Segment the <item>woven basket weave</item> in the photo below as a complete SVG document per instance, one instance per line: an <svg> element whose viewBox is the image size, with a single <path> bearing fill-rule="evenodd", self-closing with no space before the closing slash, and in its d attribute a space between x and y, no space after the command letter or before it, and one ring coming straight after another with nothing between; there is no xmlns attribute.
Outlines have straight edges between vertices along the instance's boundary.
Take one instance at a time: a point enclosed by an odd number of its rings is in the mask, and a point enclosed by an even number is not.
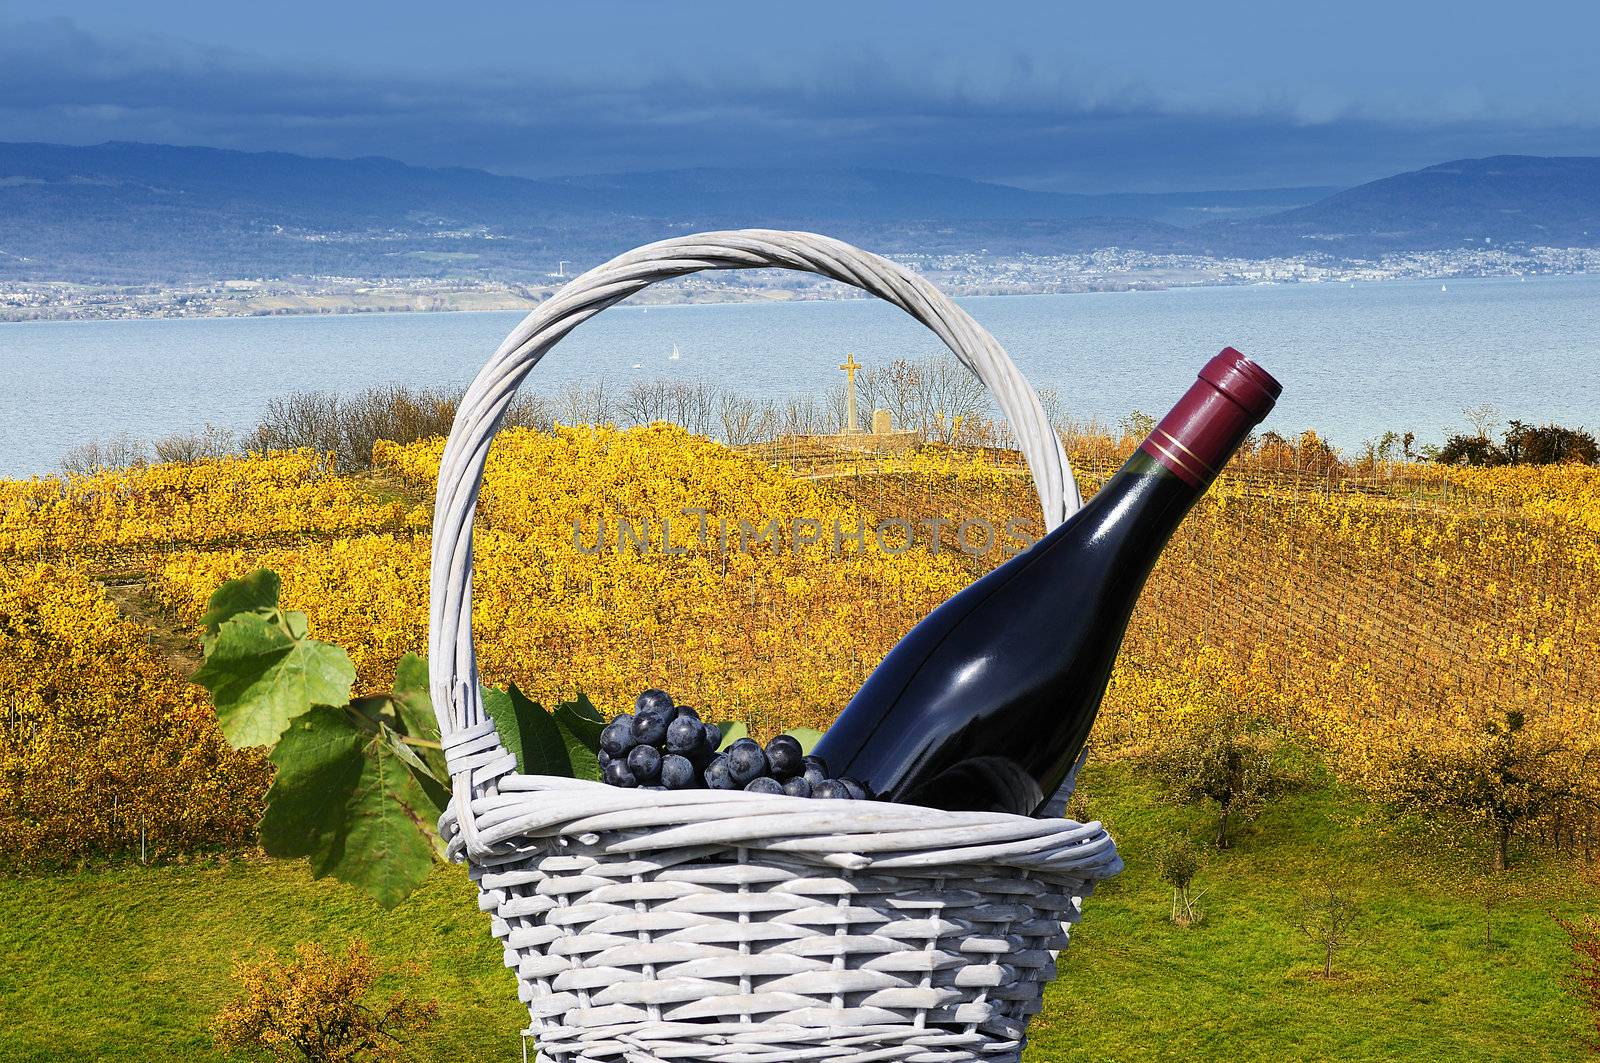
<svg viewBox="0 0 1600 1063"><path fill-rule="evenodd" d="M526 373L574 326L656 281L709 269L776 267L815 272L880 296L926 324L988 386L1013 427L1033 475L1049 529L1074 512L1080 502L1065 455L1032 389L990 335L926 281L884 259L814 234L747 230L685 237L641 247L576 278L516 327L466 392L443 455L436 499L431 579L430 670L452 782L452 803L439 824L453 859L466 861L529 1010L541 1058L548 1063L714 1061L725 1063L1016 1060L1083 898L1122 865L1101 825L1061 819L1070 782L1037 817L935 810L877 802L821 801L740 792L624 790L586 781L519 774L484 711L471 636L472 521L487 454L501 417Z"/></svg>

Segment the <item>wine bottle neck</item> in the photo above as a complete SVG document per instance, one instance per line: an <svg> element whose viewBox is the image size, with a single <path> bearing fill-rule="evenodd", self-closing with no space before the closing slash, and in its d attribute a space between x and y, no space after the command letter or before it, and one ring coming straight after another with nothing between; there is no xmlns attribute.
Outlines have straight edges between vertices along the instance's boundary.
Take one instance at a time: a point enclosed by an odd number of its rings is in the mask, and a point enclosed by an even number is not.
<svg viewBox="0 0 1600 1063"><path fill-rule="evenodd" d="M1141 444L1139 450L1198 491L1205 491L1250 432L1271 409L1281 388L1276 380L1232 348L1227 348L1202 369L1196 381Z"/></svg>

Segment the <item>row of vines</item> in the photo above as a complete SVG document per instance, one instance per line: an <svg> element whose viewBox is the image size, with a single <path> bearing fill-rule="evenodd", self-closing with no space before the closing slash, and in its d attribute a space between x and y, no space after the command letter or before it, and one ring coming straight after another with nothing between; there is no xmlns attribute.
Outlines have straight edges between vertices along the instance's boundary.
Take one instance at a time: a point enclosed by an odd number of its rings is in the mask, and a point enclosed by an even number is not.
<svg viewBox="0 0 1600 1063"><path fill-rule="evenodd" d="M1546 755L1543 770L1578 783L1544 818L1556 834L1600 800L1600 624L1600 470L1585 468L1462 470L1402 463L1351 470L1313 436L1267 443L1241 457L1178 533L1136 614L1096 738L1102 756L1134 755L1159 745L1164 726L1222 697L1318 746L1345 777L1382 798L1401 790L1420 753L1480 745L1511 712ZM933 447L878 453L800 439L740 453L668 425L619 429L507 430L492 451L477 520L474 620L484 677L552 703L582 690L604 709L655 683L761 733L826 724L893 642L927 611L1041 529L1026 474L1009 451ZM150 642L150 623L191 638L207 597L222 581L267 566L282 575L284 603L308 615L314 636L348 648L362 689L378 689L404 654L425 650L431 495L443 441L377 445L372 471L344 477L319 455L295 451L0 485L0 851L22 862L144 848L147 854L247 843L266 777L261 758L228 750L202 698ZM1132 439L1069 439L1086 490L1094 489L1131 447ZM138 580L162 609L135 622L122 616L98 580Z"/></svg>

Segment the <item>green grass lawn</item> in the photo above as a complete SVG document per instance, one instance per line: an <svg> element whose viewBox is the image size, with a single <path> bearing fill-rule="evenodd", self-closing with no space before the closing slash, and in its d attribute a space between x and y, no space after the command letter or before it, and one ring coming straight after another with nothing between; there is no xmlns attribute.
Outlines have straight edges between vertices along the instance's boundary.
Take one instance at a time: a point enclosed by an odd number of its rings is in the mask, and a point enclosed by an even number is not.
<svg viewBox="0 0 1600 1063"><path fill-rule="evenodd" d="M1153 789L1124 767L1086 772L1083 792L1120 841L1129 870L1093 897L1033 1032L1028 1061L1212 1060L1415 1060L1420 1061L1579 1060L1583 1015L1558 984L1571 956L1550 915L1600 909L1566 861L1532 859L1500 881L1512 887L1494 910L1493 945L1484 944L1484 912L1476 854L1417 850L1416 838L1378 836L1378 819L1322 790L1307 790L1272 805L1231 852L1214 854L1201 874L1203 922L1185 930L1168 923L1169 892L1153 871L1153 854L1180 830L1202 839L1209 824L1200 812L1162 805ZM70 875L0 880L0 1060L205 1060L218 1058L206 1032L211 1015L231 996L230 967L236 957L311 939L336 947L354 935L367 939L383 962L417 964L409 989L443 1004L442 1020L414 1045L419 1059L521 1060L518 1031L527 1018L461 868L439 868L423 891L391 913L335 882L314 882L298 864L237 860L188 866L122 867ZM1319 953L1291 925L1301 894L1332 881L1361 908L1360 944L1338 956L1339 978L1321 979Z"/></svg>

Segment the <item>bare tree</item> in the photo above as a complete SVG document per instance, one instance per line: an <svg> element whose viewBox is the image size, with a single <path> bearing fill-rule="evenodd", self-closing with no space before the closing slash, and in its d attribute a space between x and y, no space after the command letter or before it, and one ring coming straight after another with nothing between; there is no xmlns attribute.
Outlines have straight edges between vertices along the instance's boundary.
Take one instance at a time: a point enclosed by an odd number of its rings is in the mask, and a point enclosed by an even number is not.
<svg viewBox="0 0 1600 1063"><path fill-rule="evenodd" d="M337 396L329 392L299 392L269 400L260 423L253 435L245 441L248 450L288 450L308 448L324 453L337 453L342 443Z"/></svg>
<svg viewBox="0 0 1600 1063"><path fill-rule="evenodd" d="M539 392L519 393L508 406L502 420L503 426L530 428L548 432L555 424L555 414L550 400Z"/></svg>
<svg viewBox="0 0 1600 1063"><path fill-rule="evenodd" d="M602 380L589 387L573 385L564 390L559 400L562 422L569 425L591 424L598 425L612 424L616 421L614 399Z"/></svg>
<svg viewBox="0 0 1600 1063"><path fill-rule="evenodd" d="M988 408L989 396L981 380L951 355L942 355L919 367L920 385L919 389L921 430L925 437L947 443L954 442L961 424L981 418Z"/></svg>
<svg viewBox="0 0 1600 1063"><path fill-rule="evenodd" d="M1477 439L1488 439L1500 423L1500 416L1496 407L1488 402L1480 405L1464 408L1462 413L1475 432Z"/></svg>
<svg viewBox="0 0 1600 1063"><path fill-rule="evenodd" d="M634 381L628 385L617 405L617 412L622 422L633 425L645 425L668 419L670 382L664 379Z"/></svg>
<svg viewBox="0 0 1600 1063"><path fill-rule="evenodd" d="M238 451L239 444L236 434L230 430L207 423L202 429L196 432L174 434L156 442L154 448L157 461L165 463L186 463L218 458Z"/></svg>
<svg viewBox="0 0 1600 1063"><path fill-rule="evenodd" d="M62 455L60 466L64 472L74 475L88 475L109 469L126 468L145 464L148 460L148 451L144 443L125 434L103 441L91 441L71 448Z"/></svg>
<svg viewBox="0 0 1600 1063"><path fill-rule="evenodd" d="M794 436L815 435L821 432L824 421L824 416L816 400L812 395L788 399L783 411L782 434Z"/></svg>
<svg viewBox="0 0 1600 1063"><path fill-rule="evenodd" d="M1333 978L1333 962L1336 951L1359 944L1353 933L1360 914L1348 897L1340 894L1331 883L1326 890L1303 898L1295 924L1298 930L1318 945L1322 952L1324 979Z"/></svg>
<svg viewBox="0 0 1600 1063"><path fill-rule="evenodd" d="M743 446L754 442L756 438L758 407L755 401L747 396L724 391L718 398L718 417L724 441L731 446Z"/></svg>
<svg viewBox="0 0 1600 1063"><path fill-rule="evenodd" d="M706 434L710 428L716 403L716 389L710 384L699 381L680 381L673 383L668 392L670 419L690 432L700 435Z"/></svg>
<svg viewBox="0 0 1600 1063"><path fill-rule="evenodd" d="M755 421L753 435L753 441L768 441L778 438L783 429L784 419L783 413L774 400L768 399L760 402Z"/></svg>

